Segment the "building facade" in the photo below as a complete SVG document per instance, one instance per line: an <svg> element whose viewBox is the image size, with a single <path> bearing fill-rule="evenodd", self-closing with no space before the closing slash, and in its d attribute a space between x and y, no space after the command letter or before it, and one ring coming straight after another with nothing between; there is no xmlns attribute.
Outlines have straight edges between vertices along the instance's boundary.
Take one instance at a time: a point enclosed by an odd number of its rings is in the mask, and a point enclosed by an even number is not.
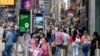
<svg viewBox="0 0 100 56"><path fill-rule="evenodd" d="M89 25L90 29L89 27L90 33L91 36L95 30L97 32L100 34L100 0L89 0Z"/></svg>
<svg viewBox="0 0 100 56"><path fill-rule="evenodd" d="M54 19L59 22L60 20L61 22L61 10L64 4L64 0L52 0L52 8L51 13L52 11L53 19Z"/></svg>

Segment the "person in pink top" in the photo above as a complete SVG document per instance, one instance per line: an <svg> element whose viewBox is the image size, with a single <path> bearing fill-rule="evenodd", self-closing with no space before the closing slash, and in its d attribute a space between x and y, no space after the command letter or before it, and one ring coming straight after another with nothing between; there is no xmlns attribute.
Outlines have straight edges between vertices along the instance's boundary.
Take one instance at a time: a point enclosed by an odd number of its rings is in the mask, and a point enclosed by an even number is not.
<svg viewBox="0 0 100 56"><path fill-rule="evenodd" d="M49 43L47 42L47 38L44 38L42 39L43 43L41 44L41 48L43 51L43 56L51 56L51 52Z"/></svg>
<svg viewBox="0 0 100 56"><path fill-rule="evenodd" d="M36 35L33 34L31 39L30 42L30 55L32 56L33 52L33 50L37 48L37 44Z"/></svg>
<svg viewBox="0 0 100 56"><path fill-rule="evenodd" d="M90 37L87 32L88 31L84 31L84 35L83 35L81 40L82 42L82 48L83 56L88 56L88 52L90 47L91 40L90 42Z"/></svg>

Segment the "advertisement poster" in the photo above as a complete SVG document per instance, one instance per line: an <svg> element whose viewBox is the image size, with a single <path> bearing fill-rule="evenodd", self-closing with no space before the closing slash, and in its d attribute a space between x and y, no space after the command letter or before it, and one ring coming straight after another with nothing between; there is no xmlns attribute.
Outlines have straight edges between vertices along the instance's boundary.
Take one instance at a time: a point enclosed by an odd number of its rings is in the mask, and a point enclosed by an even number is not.
<svg viewBox="0 0 100 56"><path fill-rule="evenodd" d="M30 8L32 4L32 0L22 0L21 3L21 9L30 9Z"/></svg>
<svg viewBox="0 0 100 56"><path fill-rule="evenodd" d="M20 28L20 32L26 32L26 29L30 27L30 14L20 14L20 18L19 23L20 27L18 28Z"/></svg>
<svg viewBox="0 0 100 56"><path fill-rule="evenodd" d="M36 17L35 23L36 27L44 29L43 28L43 17L38 17L40 16Z"/></svg>

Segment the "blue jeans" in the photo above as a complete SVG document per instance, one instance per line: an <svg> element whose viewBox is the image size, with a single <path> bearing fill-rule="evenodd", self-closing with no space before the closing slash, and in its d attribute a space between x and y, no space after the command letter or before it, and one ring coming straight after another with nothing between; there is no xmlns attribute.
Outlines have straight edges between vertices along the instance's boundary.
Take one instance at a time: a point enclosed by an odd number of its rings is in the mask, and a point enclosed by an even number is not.
<svg viewBox="0 0 100 56"><path fill-rule="evenodd" d="M62 45L56 45L56 47L55 56L59 56L59 53L60 49L64 46Z"/></svg>
<svg viewBox="0 0 100 56"><path fill-rule="evenodd" d="M82 47L83 56L88 56L88 52L90 47L90 45L86 43L87 44L83 44Z"/></svg>
<svg viewBox="0 0 100 56"><path fill-rule="evenodd" d="M5 45L4 56L11 56L12 55L11 52L13 46L11 45Z"/></svg>
<svg viewBox="0 0 100 56"><path fill-rule="evenodd" d="M78 56L79 54L79 44L76 44L74 41L72 44L72 48L73 56Z"/></svg>

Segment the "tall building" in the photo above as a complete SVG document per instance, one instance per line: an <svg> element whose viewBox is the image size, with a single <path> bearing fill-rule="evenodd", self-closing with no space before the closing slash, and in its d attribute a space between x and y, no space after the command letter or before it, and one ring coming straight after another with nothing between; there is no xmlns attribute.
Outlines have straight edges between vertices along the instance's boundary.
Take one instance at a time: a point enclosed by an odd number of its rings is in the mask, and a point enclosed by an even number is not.
<svg viewBox="0 0 100 56"><path fill-rule="evenodd" d="M33 4L33 9L38 9L39 7L39 0L33 0L32 6Z"/></svg>
<svg viewBox="0 0 100 56"><path fill-rule="evenodd" d="M89 0L89 26L91 28L89 28L91 36L94 31L95 31L99 33L100 35L100 0Z"/></svg>
<svg viewBox="0 0 100 56"><path fill-rule="evenodd" d="M44 0L44 12L45 10L44 14L44 18L49 20L51 17L51 8L52 0Z"/></svg>
<svg viewBox="0 0 100 56"><path fill-rule="evenodd" d="M52 10L51 11L54 19L58 21L61 21L61 9L63 5L64 0L52 0Z"/></svg>

